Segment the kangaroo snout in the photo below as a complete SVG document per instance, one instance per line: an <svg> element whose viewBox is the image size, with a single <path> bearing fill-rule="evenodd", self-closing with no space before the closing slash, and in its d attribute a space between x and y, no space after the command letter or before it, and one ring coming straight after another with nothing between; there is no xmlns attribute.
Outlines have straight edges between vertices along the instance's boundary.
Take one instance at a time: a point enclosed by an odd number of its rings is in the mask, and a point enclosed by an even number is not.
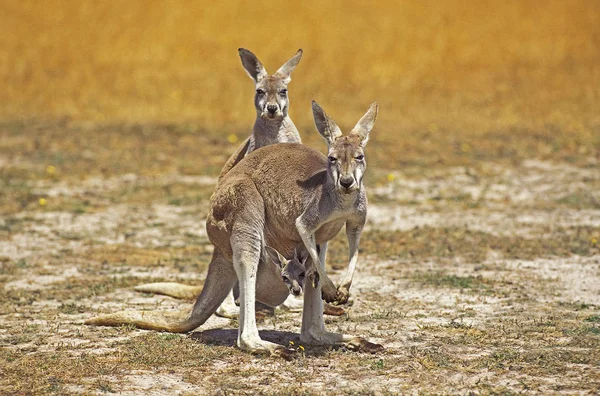
<svg viewBox="0 0 600 396"><path fill-rule="evenodd" d="M278 110L278 108L277 104L269 104L265 107L267 107L267 110L270 115L274 115Z"/></svg>
<svg viewBox="0 0 600 396"><path fill-rule="evenodd" d="M290 294L294 295L295 296L300 296L302 293L302 287L298 281L294 280L292 280L292 282L290 286L289 285Z"/></svg>
<svg viewBox="0 0 600 396"><path fill-rule="evenodd" d="M339 184L344 188L348 190L354 183L354 178L351 176L345 176L347 177L342 176L339 180Z"/></svg>

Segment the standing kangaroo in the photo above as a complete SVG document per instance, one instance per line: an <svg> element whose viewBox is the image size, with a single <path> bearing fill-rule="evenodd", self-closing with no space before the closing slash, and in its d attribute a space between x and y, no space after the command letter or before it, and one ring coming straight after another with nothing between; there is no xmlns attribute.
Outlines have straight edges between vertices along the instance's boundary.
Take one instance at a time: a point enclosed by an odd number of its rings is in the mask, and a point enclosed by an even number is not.
<svg viewBox="0 0 600 396"><path fill-rule="evenodd" d="M264 67L255 54L245 48L239 48L238 52L243 66L247 73L255 83L254 105L256 110L256 118L251 135L246 139L230 157L221 170L219 181L249 153L257 149L271 144L282 143L301 143L301 138L295 125L288 114L289 100L287 92L288 85L291 81L291 74L298 64L303 54L302 48L298 50L296 54L281 66L273 75L269 75ZM134 287L136 291L155 293L181 298L191 299L197 297L201 291L202 287L192 286L170 282L161 282L141 285ZM224 302L217 311L218 315L226 317L236 317L239 311L234 304L234 295L230 293Z"/></svg>
<svg viewBox="0 0 600 396"><path fill-rule="evenodd" d="M256 118L251 136L245 140L228 160L222 169L219 180L224 176L246 155L254 150L271 144L282 143L301 143L300 135L294 123L288 115L289 101L286 88L291 80L291 73L300 61L303 53L301 49L272 75L268 75L267 71L255 55L247 49L241 48L238 51L244 68L255 83L255 91L254 104L256 111Z"/></svg>
<svg viewBox="0 0 600 396"><path fill-rule="evenodd" d="M288 114L289 100L287 93L287 87L291 80L291 74L298 64L303 54L302 48L272 75L268 75L266 70L255 54L243 47L238 49L242 65L255 84L254 104L256 111L256 118L251 136L246 139L230 157L222 169L219 177L219 181L249 153L257 149L271 144L282 143L302 143L298 130ZM203 288L171 282L161 282L140 285L135 287L136 291L163 294L177 298L191 299L198 296ZM234 317L238 315L238 310L234 303L234 297L231 292L216 312L219 316ZM354 269L350 267L339 289L338 298L336 302L343 303L347 302ZM341 315L345 311L340 307L335 307L327 304L326 313L333 315ZM325 243L319 247L325 257L327 244ZM294 306L294 300L287 300L286 305Z"/></svg>
<svg viewBox="0 0 600 396"><path fill-rule="evenodd" d="M208 235L214 249L205 284L187 321L173 323L137 313L117 313L90 320L85 323L96 325L116 325L131 324L141 328L183 333L193 330L204 323L216 310L237 280L240 286L240 314L237 344L240 349L255 353L268 353L289 357L293 352L280 345L262 340L258 333L255 317L255 300L274 306L281 304L289 292L280 278L274 280L265 264L265 246L270 246L287 256L304 244L319 274L319 284L305 284L301 336L301 341L308 344L330 345L344 343L352 347L374 352L384 349L381 345L371 343L359 337L328 332L324 328L322 296L327 301L335 300L338 292L324 270L324 249L317 253L316 246L331 240L345 224L349 245L350 268L354 267L357 261L359 240L366 219L367 199L362 180L366 167L364 149L377 115L377 103L373 104L348 135L344 137L333 120L329 118L317 103L313 101L313 112L317 129L329 145L328 158L315 150L300 144L283 144L267 146L249 154L221 179L212 197L206 226Z"/></svg>

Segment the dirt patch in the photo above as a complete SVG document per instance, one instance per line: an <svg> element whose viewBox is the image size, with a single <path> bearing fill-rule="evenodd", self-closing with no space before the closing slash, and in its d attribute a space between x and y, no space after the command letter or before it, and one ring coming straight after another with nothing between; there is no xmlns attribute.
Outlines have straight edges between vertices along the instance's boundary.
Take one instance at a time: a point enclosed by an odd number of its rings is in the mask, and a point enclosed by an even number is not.
<svg viewBox="0 0 600 396"><path fill-rule="evenodd" d="M38 392L200 393L261 391L276 392L405 392L419 389L431 392L519 392L524 390L582 392L598 386L600 338L598 311L600 304L600 209L586 204L579 208L560 198L568 192L595 199L597 178L588 168L532 162L514 168L495 167L474 177L465 174L464 168L450 168L421 179L417 175L399 177L374 190L367 229L362 239L360 264L352 290L352 303L344 317L327 317L326 324L330 330L365 336L386 346L384 354L366 355L341 349L321 349L303 345L299 359L289 362L249 355L234 348L237 321L214 317L191 336L152 333L128 328L96 328L82 325L84 320L98 314L133 309L183 316L190 310L191 302L133 292L134 285L152 281L176 281L201 285L211 251L203 226L205 199L187 205L158 198L139 204L147 189L154 190L176 179L186 194L212 180L185 176L147 179L124 177L88 181L72 188L69 183L47 181L36 185L36 194L47 196L107 195L130 188L115 204L83 212L37 207L4 217L4 236L0 241L2 295L0 327L2 387L12 392L31 390ZM259 316L262 337L293 347L299 347L300 314L278 309L274 316ZM343 274L346 258L345 237L340 234L330 246L329 270L335 280ZM456 191L470 191L474 194L458 200ZM530 181L516 184L513 175L520 175ZM502 191L516 200L483 191ZM27 385L20 380L25 373L33 379ZM567 178L574 187L564 187Z"/></svg>

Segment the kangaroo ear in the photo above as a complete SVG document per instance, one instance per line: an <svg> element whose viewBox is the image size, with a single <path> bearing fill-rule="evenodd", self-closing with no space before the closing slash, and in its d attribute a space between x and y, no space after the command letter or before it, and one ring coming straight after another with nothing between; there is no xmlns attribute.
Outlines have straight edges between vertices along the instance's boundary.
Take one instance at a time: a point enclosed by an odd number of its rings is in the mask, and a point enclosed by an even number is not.
<svg viewBox="0 0 600 396"><path fill-rule="evenodd" d="M369 138L369 134L373 127L378 114L378 106L377 102L373 102L367 111L352 130L349 135L355 135L359 137L361 146L364 148Z"/></svg>
<svg viewBox="0 0 600 396"><path fill-rule="evenodd" d="M333 120L328 116L317 102L313 100L312 105L313 114L316 127L320 134L324 137L327 142L330 147L336 139L342 136L342 132Z"/></svg>
<svg viewBox="0 0 600 396"><path fill-rule="evenodd" d="M282 77L285 84L288 84L291 80L291 76L290 78L291 73L295 68L299 62L301 58L303 53L302 49L299 49L295 55L291 58L283 65L278 69L275 75Z"/></svg>
<svg viewBox="0 0 600 396"><path fill-rule="evenodd" d="M238 50L243 66L249 75L256 83L260 82L263 78L267 76L267 73L264 67L258 59L252 52L248 50L243 48L239 48Z"/></svg>
<svg viewBox="0 0 600 396"><path fill-rule="evenodd" d="M269 246L265 246L265 250L266 250L270 258L279 268L283 268L286 259L275 249Z"/></svg>
<svg viewBox="0 0 600 396"><path fill-rule="evenodd" d="M308 251L304 250L306 249L301 249L297 257L302 264L304 266L305 266L309 256Z"/></svg>

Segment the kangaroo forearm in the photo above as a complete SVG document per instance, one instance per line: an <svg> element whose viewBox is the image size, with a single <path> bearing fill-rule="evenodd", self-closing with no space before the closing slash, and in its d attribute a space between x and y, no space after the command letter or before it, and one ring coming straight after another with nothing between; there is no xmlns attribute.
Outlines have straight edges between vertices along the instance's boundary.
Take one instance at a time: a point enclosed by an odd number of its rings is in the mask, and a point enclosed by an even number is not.
<svg viewBox="0 0 600 396"><path fill-rule="evenodd" d="M353 277L355 272L358 255L356 255L350 260L349 264L348 269L345 275L340 284L340 288L341 287L348 289L349 289L352 283Z"/></svg>
<svg viewBox="0 0 600 396"><path fill-rule="evenodd" d="M349 262L347 271L339 287L344 287L348 290L350 286L355 272L356 266L358 259L358 241L359 237L355 237L349 238Z"/></svg>

